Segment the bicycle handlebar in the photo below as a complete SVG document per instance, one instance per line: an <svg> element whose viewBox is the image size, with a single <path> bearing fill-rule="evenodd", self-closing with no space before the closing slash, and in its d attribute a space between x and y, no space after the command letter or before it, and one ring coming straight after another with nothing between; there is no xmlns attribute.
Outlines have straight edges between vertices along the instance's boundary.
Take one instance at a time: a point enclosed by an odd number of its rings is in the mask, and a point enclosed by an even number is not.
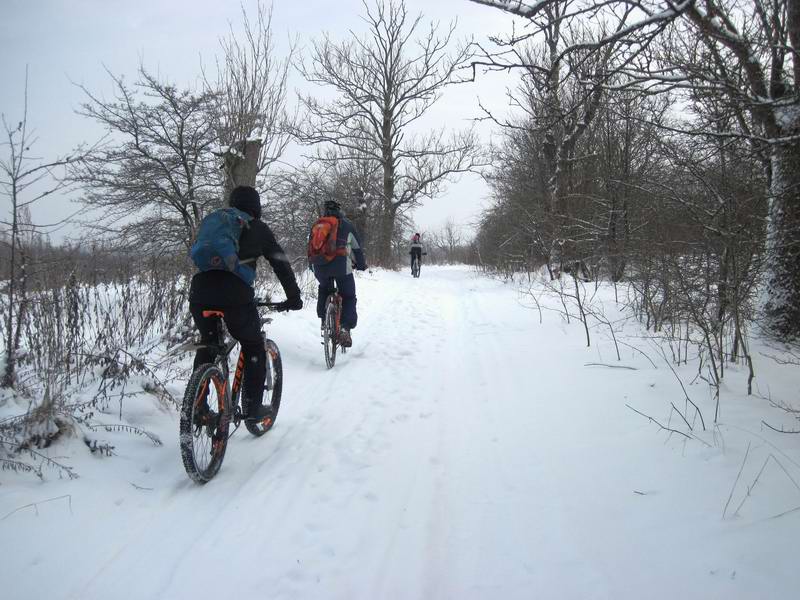
<svg viewBox="0 0 800 600"><path fill-rule="evenodd" d="M258 300L256 300L256 307L265 307L272 310L275 310L284 303L280 302L269 302Z"/></svg>

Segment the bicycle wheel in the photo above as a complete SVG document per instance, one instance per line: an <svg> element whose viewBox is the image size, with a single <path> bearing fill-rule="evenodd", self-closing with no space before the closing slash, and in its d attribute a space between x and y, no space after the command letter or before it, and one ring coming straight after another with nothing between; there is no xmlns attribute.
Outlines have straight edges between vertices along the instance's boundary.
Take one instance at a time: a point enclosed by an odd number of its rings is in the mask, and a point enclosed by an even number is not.
<svg viewBox="0 0 800 600"><path fill-rule="evenodd" d="M230 409L226 381L223 373L216 365L206 364L200 366L192 375L187 386L182 403L179 430L180 449L185 470L191 479L198 483L206 483L217 473L223 461L226 449L230 422Z"/></svg>
<svg viewBox="0 0 800 600"><path fill-rule="evenodd" d="M412 274L415 278L419 277L420 269L419 261L420 260L416 259L413 261L412 268Z"/></svg>
<svg viewBox="0 0 800 600"><path fill-rule="evenodd" d="M270 339L266 339L265 343L267 364L263 405L271 407L272 413L271 418L258 422L245 420L245 425L248 431L255 436L258 437L264 434L272 428L276 419L280 406L282 390L283 375L282 370L282 362L279 350L276 343Z"/></svg>
<svg viewBox="0 0 800 600"><path fill-rule="evenodd" d="M337 342L336 317L336 308L333 296L329 296L326 302L325 309L325 320L323 328L323 343L327 368L329 369L333 367L335 363L338 340Z"/></svg>

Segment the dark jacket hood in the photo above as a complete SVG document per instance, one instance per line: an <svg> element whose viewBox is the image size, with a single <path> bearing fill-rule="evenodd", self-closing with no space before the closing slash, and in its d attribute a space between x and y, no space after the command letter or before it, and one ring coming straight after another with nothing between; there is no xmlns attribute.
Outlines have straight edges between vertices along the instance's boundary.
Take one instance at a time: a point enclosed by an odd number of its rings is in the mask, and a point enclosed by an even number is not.
<svg viewBox="0 0 800 600"><path fill-rule="evenodd" d="M252 216L257 219L260 219L262 212L260 198L259 194L252 188L237 188L232 196L230 200L230 206L238 209Z"/></svg>

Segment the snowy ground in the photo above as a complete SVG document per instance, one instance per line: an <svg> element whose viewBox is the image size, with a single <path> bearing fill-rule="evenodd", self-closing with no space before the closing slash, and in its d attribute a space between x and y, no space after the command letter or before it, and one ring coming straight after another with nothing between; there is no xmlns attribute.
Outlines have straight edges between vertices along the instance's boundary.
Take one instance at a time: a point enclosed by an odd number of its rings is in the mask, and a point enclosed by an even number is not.
<svg viewBox="0 0 800 600"><path fill-rule="evenodd" d="M744 393L744 372L727 374L719 425L713 427L713 402L705 381L690 385L696 366L679 371L709 427L694 440L668 434L625 405L679 428L669 403L684 407L683 394L676 378L652 347L641 341L656 367L643 354L624 348L621 362L598 328L588 349L581 325L567 325L557 313L526 308L514 285L484 278L463 267L425 267L419 280L405 273L371 273L358 278L360 324L354 331L354 348L326 371L313 308L277 317L269 333L280 345L285 367L284 401L274 430L258 440L241 430L232 439L220 474L207 486L194 485L184 473L177 447L177 415L146 399L126 402L126 419L159 435L165 444L156 448L146 438L124 434L103 434L116 446L113 458L89 455L81 440L62 441L48 451L75 466L80 479L42 482L23 475L3 474L0 497L0 580L7 600L155 598L418 599L762 599L797 598L800 581L797 559L800 515L800 444L797 436L775 434L759 424L764 417L777 426L792 426L785 414ZM761 393L798 395L797 372L756 360Z"/></svg>

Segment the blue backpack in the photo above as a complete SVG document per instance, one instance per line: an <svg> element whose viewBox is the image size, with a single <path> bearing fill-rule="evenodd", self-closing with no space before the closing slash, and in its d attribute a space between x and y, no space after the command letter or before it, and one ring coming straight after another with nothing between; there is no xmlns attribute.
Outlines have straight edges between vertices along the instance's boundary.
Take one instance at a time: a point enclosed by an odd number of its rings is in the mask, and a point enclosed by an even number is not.
<svg viewBox="0 0 800 600"><path fill-rule="evenodd" d="M244 228L248 227L253 217L238 209L230 207L216 210L207 215L201 222L197 232L196 238L190 252L191 258L200 271L221 270L228 271L237 275L248 284L252 286L255 278L255 269L240 262L238 255L240 237Z"/></svg>

